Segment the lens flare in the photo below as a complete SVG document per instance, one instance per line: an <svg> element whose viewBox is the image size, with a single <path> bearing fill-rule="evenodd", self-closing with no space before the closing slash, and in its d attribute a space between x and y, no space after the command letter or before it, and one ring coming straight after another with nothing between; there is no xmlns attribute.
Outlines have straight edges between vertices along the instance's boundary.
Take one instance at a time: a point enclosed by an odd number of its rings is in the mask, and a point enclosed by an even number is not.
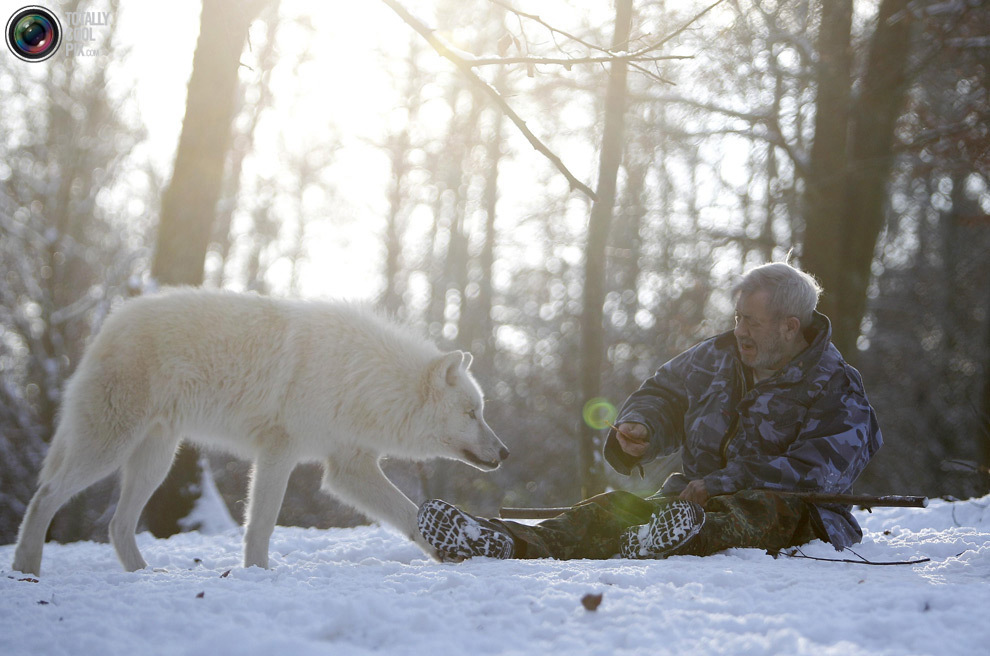
<svg viewBox="0 0 990 656"><path fill-rule="evenodd" d="M583 411L583 419L586 424L593 429L600 430L613 425L617 417L618 412L616 407L609 401L604 398L598 397L589 400L584 406Z"/></svg>

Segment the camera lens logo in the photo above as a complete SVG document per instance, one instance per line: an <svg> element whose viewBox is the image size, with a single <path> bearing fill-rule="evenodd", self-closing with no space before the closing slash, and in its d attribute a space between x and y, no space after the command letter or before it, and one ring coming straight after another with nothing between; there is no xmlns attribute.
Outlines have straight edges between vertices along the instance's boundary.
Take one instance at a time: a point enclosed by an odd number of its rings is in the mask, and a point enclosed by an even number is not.
<svg viewBox="0 0 990 656"><path fill-rule="evenodd" d="M8 21L5 34L7 46L13 54L24 61L33 62L43 61L55 54L59 47L62 37L62 29L57 17L50 10L37 6L27 6L15 12Z"/></svg>

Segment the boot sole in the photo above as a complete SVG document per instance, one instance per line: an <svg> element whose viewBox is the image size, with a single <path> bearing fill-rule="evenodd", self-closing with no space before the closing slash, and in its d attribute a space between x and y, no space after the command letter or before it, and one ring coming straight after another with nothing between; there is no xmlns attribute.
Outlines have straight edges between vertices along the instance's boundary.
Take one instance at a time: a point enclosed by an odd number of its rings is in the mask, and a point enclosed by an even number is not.
<svg viewBox="0 0 990 656"><path fill-rule="evenodd" d="M479 520L440 500L430 500L422 505L418 514L418 528L425 539L446 559L454 560L481 556L500 559L507 559L512 557L514 549L513 540L510 536L483 520Z"/></svg>
<svg viewBox="0 0 990 656"><path fill-rule="evenodd" d="M620 555L625 558L636 559L648 559L663 558L686 543L700 532L705 520L705 513L700 505L691 501L675 500L658 510L647 524L626 530L621 536Z"/></svg>

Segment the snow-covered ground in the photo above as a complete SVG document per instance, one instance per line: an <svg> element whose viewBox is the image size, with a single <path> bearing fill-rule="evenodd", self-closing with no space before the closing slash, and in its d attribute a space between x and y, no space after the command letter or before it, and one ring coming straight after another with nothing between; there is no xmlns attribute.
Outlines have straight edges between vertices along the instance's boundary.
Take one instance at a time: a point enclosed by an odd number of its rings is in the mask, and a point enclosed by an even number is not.
<svg viewBox="0 0 990 656"><path fill-rule="evenodd" d="M191 532L161 541L143 533L138 542L151 568L137 573L123 573L107 543L48 544L39 581L9 570L13 546L0 546L0 655L73 655L202 654L206 655L405 654L421 656L504 654L834 654L839 655L990 654L990 497L961 502L933 501L928 509L882 509L858 515L868 534L855 551L872 562L931 560L913 565L876 566L769 556L757 550L734 550L707 558L675 557L665 561L500 561L477 559L458 564L428 562L412 544L379 526L327 531L278 527L272 541L272 570L240 568L240 536L234 529L213 537ZM857 558L816 541L803 549L805 555L826 558ZM597 610L586 610L581 599L588 594L603 595Z"/></svg>

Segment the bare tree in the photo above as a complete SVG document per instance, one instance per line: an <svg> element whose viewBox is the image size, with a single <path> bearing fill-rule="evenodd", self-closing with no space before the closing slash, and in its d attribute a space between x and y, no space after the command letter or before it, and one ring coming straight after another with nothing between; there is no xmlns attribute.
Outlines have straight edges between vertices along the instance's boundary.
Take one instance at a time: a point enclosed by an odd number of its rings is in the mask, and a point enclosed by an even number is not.
<svg viewBox="0 0 990 656"><path fill-rule="evenodd" d="M0 126L5 138L0 146L0 407L0 542L12 541L25 506L34 488L46 446L53 434L63 385L78 363L87 337L99 326L113 301L128 294L128 281L139 272L142 243L139 230L141 218L112 200L125 185L125 173L140 171L141 165L132 149L144 138L144 131L132 121L131 95L110 89L106 66L97 60L59 55L40 66L7 59L0 66L0 82L5 89ZM93 529L113 488L105 484L95 493L75 499L70 508L56 516L50 535L61 540L96 538L100 529ZM101 51L112 57L123 54L114 22L95 33ZM125 195L136 203L147 201L138 190ZM116 17L120 6L115 2L108 8ZM69 3L67 11L79 9L78 3Z"/></svg>
<svg viewBox="0 0 990 656"><path fill-rule="evenodd" d="M880 4L855 102L848 105L851 86L848 31L851 20L851 2L823 2L823 22L821 30L816 131L808 184L805 245L802 257L804 266L820 278L827 293L821 306L834 322L833 341L848 358L855 355L877 241L885 219L887 185L894 160L894 130L905 101L913 15L908 11L910 0L885 0Z"/></svg>
<svg viewBox="0 0 990 656"><path fill-rule="evenodd" d="M504 142L503 115L499 109L495 108L489 112L490 117L489 132L485 138L486 144L484 166L484 186L480 202L484 218L484 225L480 237L482 242L476 268L476 279L477 291L473 298L468 294L467 307L462 322L463 342L478 359L477 371L491 372L494 362L495 350L492 315L494 299L493 275L498 237L496 226L497 212L499 169ZM495 82L497 89L501 83Z"/></svg>
<svg viewBox="0 0 990 656"><path fill-rule="evenodd" d="M845 218L845 205L847 185L848 141L853 54L851 37L853 0L836 0L822 3L817 48L819 52L814 140L810 156L810 168L806 183L806 201L803 264L825 284L826 294L821 305L826 314L835 318L841 291L838 283L847 264L844 260L844 236L848 228Z"/></svg>
<svg viewBox="0 0 990 656"><path fill-rule="evenodd" d="M185 115L171 180L162 199L162 210L152 265L152 276L161 285L202 284L205 259L216 215L216 206L222 192L223 176L231 141L231 127L237 106L236 97L240 57L247 40L248 28L263 5L264 0L245 3L228 0L204 0L201 18L201 29L193 61L193 69L189 83Z"/></svg>
<svg viewBox="0 0 990 656"><path fill-rule="evenodd" d="M223 190L223 176L231 139L231 128L236 110L235 94L237 90L240 57L246 43L249 26L266 1L204 0L199 35L189 84L185 115L171 180L162 198L162 208L151 272L158 285L199 285L203 282L205 259L213 229L218 202ZM164 537L180 531L179 521L190 512L198 495L197 485L201 477L196 449L188 446L180 450L167 479L152 497L145 511L146 524L157 537Z"/></svg>
<svg viewBox="0 0 990 656"><path fill-rule="evenodd" d="M422 102L421 93L423 77L419 70L417 61L420 51L412 41L405 61L404 82L402 86L402 106L407 114L408 123L387 135L384 147L388 155L391 169L388 193L389 208L385 220L385 231L383 237L385 254L384 271L384 289L378 302L389 314L398 315L402 309L405 284L403 272L404 248L404 236L407 218L413 203L409 188L409 178L413 168L411 157L412 151L416 146L411 142L409 125L417 119Z"/></svg>
<svg viewBox="0 0 990 656"><path fill-rule="evenodd" d="M616 196L617 177L623 151L624 127L625 122L627 63L621 60L611 62L605 97L604 122L597 188L589 219L585 255L584 291L581 324L581 404L599 396L604 348L603 306L605 298L605 280L606 250ZM603 484L603 468L599 456L598 432L583 424L579 460L583 498L600 492ZM614 51L627 49L632 25L632 0L617 0L615 26L612 45Z"/></svg>
<svg viewBox="0 0 990 656"><path fill-rule="evenodd" d="M217 257L217 266L213 277L204 282L220 287L227 281L226 268L229 263L233 248L231 230L235 213L239 206L238 200L242 189L242 174L246 158L254 151L258 126L275 101L271 88L271 75L280 56L276 46L281 22L279 14L281 5L280 0L271 0L259 14L266 28L265 39L257 54L257 75L245 85L245 91L235 94L236 112L246 120L235 119L223 182L223 189L212 226L211 249ZM249 94L255 96L253 103L248 100ZM243 121L243 128L237 128Z"/></svg>

